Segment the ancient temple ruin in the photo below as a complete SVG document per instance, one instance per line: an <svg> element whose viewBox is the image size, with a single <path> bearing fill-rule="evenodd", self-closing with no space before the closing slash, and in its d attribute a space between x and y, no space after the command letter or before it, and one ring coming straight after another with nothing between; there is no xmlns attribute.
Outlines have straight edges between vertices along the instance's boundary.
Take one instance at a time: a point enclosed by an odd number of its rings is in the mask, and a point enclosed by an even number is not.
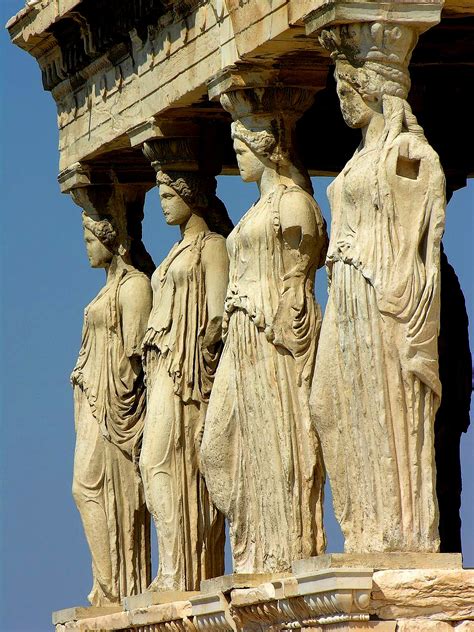
<svg viewBox="0 0 474 632"><path fill-rule="evenodd" d="M39 0L31 2L6 24L13 43L37 58L44 86L57 103L59 136L59 187L81 208L90 265L107 269L107 284L86 310L82 347L73 376L78 434L73 488L93 559L92 607L67 608L52 615L56 630L95 630L131 632L241 630L376 630L380 632L473 629L474 575L462 567L459 530L460 478L456 450L469 408L470 388L449 400L454 361L458 375L470 374L469 346L464 339L455 358L447 352L445 323L465 318L445 292L454 291L441 245L447 199L474 174L472 143L452 139L473 139L472 90L474 83L474 3L470 0L359 0ZM181 226L182 238L156 270L140 238L145 194L158 185L167 223ZM216 175L239 175L258 184L261 197L234 229L216 191ZM322 503L326 470L333 490L335 512L346 539L345 554L326 555ZM330 241L309 181L313 175L338 175L329 192L333 221ZM316 270L326 264L331 276L331 294L324 320L313 296ZM150 563L150 512L157 528L161 566L152 582ZM224 517L230 525L235 574L223 575ZM443 439L448 406L459 420L451 453ZM448 496L440 483L451 476ZM107 473L99 482L94 467Z"/></svg>

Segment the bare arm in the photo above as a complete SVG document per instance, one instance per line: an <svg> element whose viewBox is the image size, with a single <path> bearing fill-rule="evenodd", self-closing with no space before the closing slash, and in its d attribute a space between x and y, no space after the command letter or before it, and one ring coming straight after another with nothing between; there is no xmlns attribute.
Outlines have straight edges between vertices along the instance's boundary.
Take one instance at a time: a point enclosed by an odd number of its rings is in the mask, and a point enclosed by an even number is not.
<svg viewBox="0 0 474 632"><path fill-rule="evenodd" d="M227 290L228 280L228 270L229 264L225 241L224 239L209 239L204 247L202 254L202 263L204 271L206 299L208 314L208 325L204 341L204 347L208 348L219 341L221 337L221 328L224 309L224 303Z"/></svg>

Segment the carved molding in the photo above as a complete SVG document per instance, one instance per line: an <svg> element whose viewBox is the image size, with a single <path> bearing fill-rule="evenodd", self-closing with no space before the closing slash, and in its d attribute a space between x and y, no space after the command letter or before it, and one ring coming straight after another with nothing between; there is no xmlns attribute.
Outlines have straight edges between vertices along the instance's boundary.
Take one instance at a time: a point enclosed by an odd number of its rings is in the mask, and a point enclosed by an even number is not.
<svg viewBox="0 0 474 632"><path fill-rule="evenodd" d="M375 572L368 568L332 567L275 579L251 588L231 588L231 584L243 585L238 579L227 586L225 592L203 592L185 601L144 608L87 619L91 614L82 613L83 618L66 622L64 617L56 617L56 632L96 630L113 630L123 632L276 632L349 623L362 625L376 614L376 621L392 621L398 618L411 619L430 617L438 621L457 621L470 620L473 616L474 573L461 567L451 568L455 561L441 557L438 561L439 568L406 570L394 568L390 570Z"/></svg>
<svg viewBox="0 0 474 632"><path fill-rule="evenodd" d="M214 594L204 594L191 599L193 620L196 628L199 632L234 632L238 629L231 613L227 599L223 593L216 593Z"/></svg>

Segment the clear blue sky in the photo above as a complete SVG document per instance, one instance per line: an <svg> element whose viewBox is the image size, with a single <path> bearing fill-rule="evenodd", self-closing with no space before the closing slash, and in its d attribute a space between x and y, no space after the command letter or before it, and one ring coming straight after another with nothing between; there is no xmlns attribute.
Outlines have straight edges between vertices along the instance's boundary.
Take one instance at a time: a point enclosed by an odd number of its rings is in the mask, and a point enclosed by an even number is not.
<svg viewBox="0 0 474 632"><path fill-rule="evenodd" d="M1 34L0 64L2 72L1 117L2 230L0 236L1 260L1 432L0 436L1 468L0 628L4 631L42 632L50 629L50 611L84 603L91 584L90 559L78 514L70 493L74 444L72 394L68 379L79 350L83 310L104 282L103 272L89 269L83 245L80 211L67 196L61 195L56 181L58 164L56 110L51 94L43 92L39 69L34 59L10 44L6 31ZM448 208L445 248L464 288L472 323L474 298L472 257L473 237L474 184L456 194ZM474 430L462 439L464 492L463 535L465 565L474 566L474 438ZM163 222L156 190L147 196L144 241L158 263L178 237L177 231ZM219 192L235 222L256 198L256 187L242 183L238 177L219 178ZM326 522L330 551L342 551L342 539L328 502ZM314 179L315 195L327 219L329 214L325 191L329 178ZM18 0L1 0L0 20L3 24L24 5ZM322 271L317 278L318 299L325 304L326 280Z"/></svg>

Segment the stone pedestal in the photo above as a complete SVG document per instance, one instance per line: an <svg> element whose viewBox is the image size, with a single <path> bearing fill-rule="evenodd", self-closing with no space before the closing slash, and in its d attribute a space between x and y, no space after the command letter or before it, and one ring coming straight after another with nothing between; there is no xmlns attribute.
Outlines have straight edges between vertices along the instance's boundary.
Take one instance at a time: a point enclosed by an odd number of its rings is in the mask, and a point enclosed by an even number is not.
<svg viewBox="0 0 474 632"><path fill-rule="evenodd" d="M56 632L95 630L130 632L264 631L279 632L283 630L298 629L304 632L347 632L355 630L385 632L474 632L474 570L463 569L459 555L401 555L393 554L360 556L333 554L294 563L293 573L285 576L245 576L231 575L204 582L201 593L154 593L127 598L121 611L106 613L78 608L53 614Z"/></svg>

